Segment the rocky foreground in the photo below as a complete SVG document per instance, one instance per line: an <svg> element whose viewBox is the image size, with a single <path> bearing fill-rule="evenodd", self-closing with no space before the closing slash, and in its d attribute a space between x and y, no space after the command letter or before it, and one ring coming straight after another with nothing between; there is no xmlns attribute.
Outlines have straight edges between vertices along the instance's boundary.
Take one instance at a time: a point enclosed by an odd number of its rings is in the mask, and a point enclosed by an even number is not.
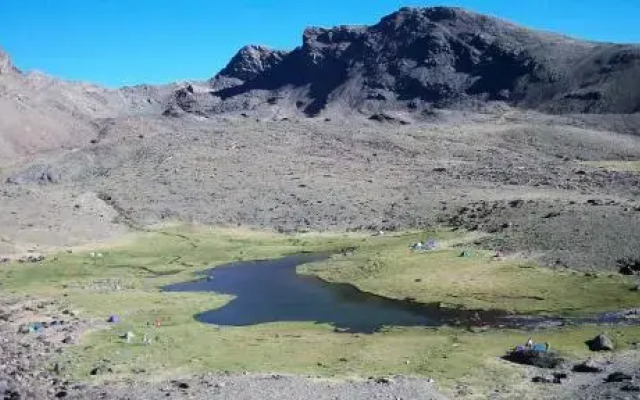
<svg viewBox="0 0 640 400"><path fill-rule="evenodd" d="M187 377L183 379L137 380L109 380L109 360L104 360L88 371L88 375L100 380L83 381L71 379L67 373L68 361L61 361L64 353L79 340L81 334L89 329L101 329L107 325L102 321L88 321L78 317L75 311L67 309L63 302L31 299L0 298L0 318L3 322L0 332L0 397L6 400L62 398L77 399L97 398L104 399L146 399L167 398L190 399L298 399L310 397L320 399L422 399L471 398L478 395L473 388L463 385L452 388L449 397L437 390L436 382L427 378L394 377L351 380L337 380L276 374L242 374L214 373ZM494 399L509 399L516 395L523 398L574 399L629 399L640 398L640 348L621 353L593 352L593 358L582 362L565 361L553 368L527 367L526 375L535 386L523 390L525 381L499 387L488 397ZM615 346L606 338L593 343L593 349L610 350Z"/></svg>
<svg viewBox="0 0 640 400"><path fill-rule="evenodd" d="M343 382L276 374L254 375L209 374L159 382L137 381L130 380L100 384L87 383L68 379L65 369L67 364L55 361L67 348L78 342L79 336L88 329L99 329L105 326L103 322L82 320L59 301L0 299L0 319L3 323L0 329L0 398L7 400L64 398L71 399L128 399L133 398L146 399L169 398L192 399L299 399L303 398L332 399L445 399L435 388L432 380L402 377L347 381ZM105 377L110 373L109 359L89 370L89 375Z"/></svg>

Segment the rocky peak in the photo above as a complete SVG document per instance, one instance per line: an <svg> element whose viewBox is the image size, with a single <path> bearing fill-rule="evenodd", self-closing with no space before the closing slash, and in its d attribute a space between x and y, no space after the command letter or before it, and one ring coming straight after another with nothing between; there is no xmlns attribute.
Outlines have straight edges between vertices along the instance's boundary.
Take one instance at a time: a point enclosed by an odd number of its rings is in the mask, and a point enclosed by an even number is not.
<svg viewBox="0 0 640 400"><path fill-rule="evenodd" d="M287 55L286 51L275 50L262 46L250 45L244 47L233 57L229 63L218 75L220 77L236 78L246 82L251 80L274 67Z"/></svg>
<svg viewBox="0 0 640 400"><path fill-rule="evenodd" d="M0 74L4 74L13 73L17 72L17 69L14 67L8 54L4 52L2 48L0 48Z"/></svg>
<svg viewBox="0 0 640 400"><path fill-rule="evenodd" d="M552 33L536 31L500 19L453 7L431 7L427 8L403 8L370 26L309 27L304 31L301 46L288 53L275 51L257 46L247 46L240 51L214 80L213 87L220 104L210 107L212 111L248 107L246 98L257 98L255 104L273 105L278 101L264 101L264 95L269 99L283 97L299 111L307 115L316 115L324 109L339 108L382 110L406 109L417 113L432 107L474 108L479 104L499 102L513 106L557 113L595 112L618 113L638 112L640 97L632 88L640 71L639 46L587 42Z"/></svg>

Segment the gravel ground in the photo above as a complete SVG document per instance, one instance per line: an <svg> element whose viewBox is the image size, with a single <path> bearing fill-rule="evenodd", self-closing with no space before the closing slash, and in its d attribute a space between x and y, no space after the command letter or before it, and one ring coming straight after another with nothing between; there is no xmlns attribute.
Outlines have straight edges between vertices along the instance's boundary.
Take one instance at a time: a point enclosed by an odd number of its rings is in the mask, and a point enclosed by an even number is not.
<svg viewBox="0 0 640 400"><path fill-rule="evenodd" d="M1 172L5 184L0 190L0 208L11 211L0 216L0 253L15 253L47 243L63 246L106 239L119 235L123 230L176 220L196 221L207 224L243 225L286 231L359 230L391 230L444 224L497 233L490 246L540 259L543 263L583 269L617 269L620 258L640 259L640 248L634 245L640 236L640 174L588 167L583 160L640 160L640 140L637 136L580 128L536 114L513 114L507 123L498 115L462 115L449 113L437 124L397 125L354 119L349 120L257 121L247 118L200 119L188 117L174 119L153 117L112 121L100 140L81 149L42 157L31 164L14 166Z"/></svg>

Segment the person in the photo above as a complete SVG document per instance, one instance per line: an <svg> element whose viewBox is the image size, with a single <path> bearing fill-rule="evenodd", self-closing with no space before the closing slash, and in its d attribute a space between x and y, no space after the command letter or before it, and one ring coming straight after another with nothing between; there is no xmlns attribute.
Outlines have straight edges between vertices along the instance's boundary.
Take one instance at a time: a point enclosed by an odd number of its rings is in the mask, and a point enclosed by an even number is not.
<svg viewBox="0 0 640 400"><path fill-rule="evenodd" d="M526 343L525 347L528 349L531 349L533 347L533 343L532 338L529 338Z"/></svg>
<svg viewBox="0 0 640 400"><path fill-rule="evenodd" d="M549 352L551 347L550 348L550 344L549 342L545 342L546 353L547 352Z"/></svg>

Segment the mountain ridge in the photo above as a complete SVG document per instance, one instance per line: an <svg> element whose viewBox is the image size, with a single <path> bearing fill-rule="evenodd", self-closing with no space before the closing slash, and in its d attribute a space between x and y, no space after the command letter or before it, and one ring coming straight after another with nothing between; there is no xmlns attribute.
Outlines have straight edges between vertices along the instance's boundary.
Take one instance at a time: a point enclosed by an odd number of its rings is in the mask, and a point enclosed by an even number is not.
<svg viewBox="0 0 640 400"><path fill-rule="evenodd" d="M114 119L148 115L178 117L210 117L227 114L279 119L358 114L380 121L395 120L384 113L401 113L405 121L429 119L437 108L470 111L503 109L511 107L555 114L636 114L640 112L640 45L603 43L579 40L553 33L537 31L495 18L458 8L432 7L428 8L405 8L384 17L374 25L343 25L331 28L311 26L303 31L301 45L288 52L257 45L243 46L221 71L208 81L153 86L147 85L109 89L81 82L69 82L38 73L24 73L14 66L9 55L0 47L0 112L4 117L0 122L0 161L53 149L70 148L101 138Z"/></svg>
<svg viewBox="0 0 640 400"><path fill-rule="evenodd" d="M207 115L232 111L246 111L277 106L290 113L314 116L333 108L360 110L396 109L423 110L428 106L445 107L466 107L466 103L501 101L512 106L552 113L634 113L640 110L640 45L604 43L580 40L554 33L537 31L495 18L458 8L433 7L429 8L404 8L381 19L377 24L369 26L354 26L344 25L332 28L310 27L303 32L302 45L289 52L279 52L261 47L260 57L271 57L266 68L247 57L247 47L243 48L212 81L210 95L190 100L184 111ZM235 79L231 84L220 85L229 75ZM228 73L242 69L242 75Z"/></svg>

